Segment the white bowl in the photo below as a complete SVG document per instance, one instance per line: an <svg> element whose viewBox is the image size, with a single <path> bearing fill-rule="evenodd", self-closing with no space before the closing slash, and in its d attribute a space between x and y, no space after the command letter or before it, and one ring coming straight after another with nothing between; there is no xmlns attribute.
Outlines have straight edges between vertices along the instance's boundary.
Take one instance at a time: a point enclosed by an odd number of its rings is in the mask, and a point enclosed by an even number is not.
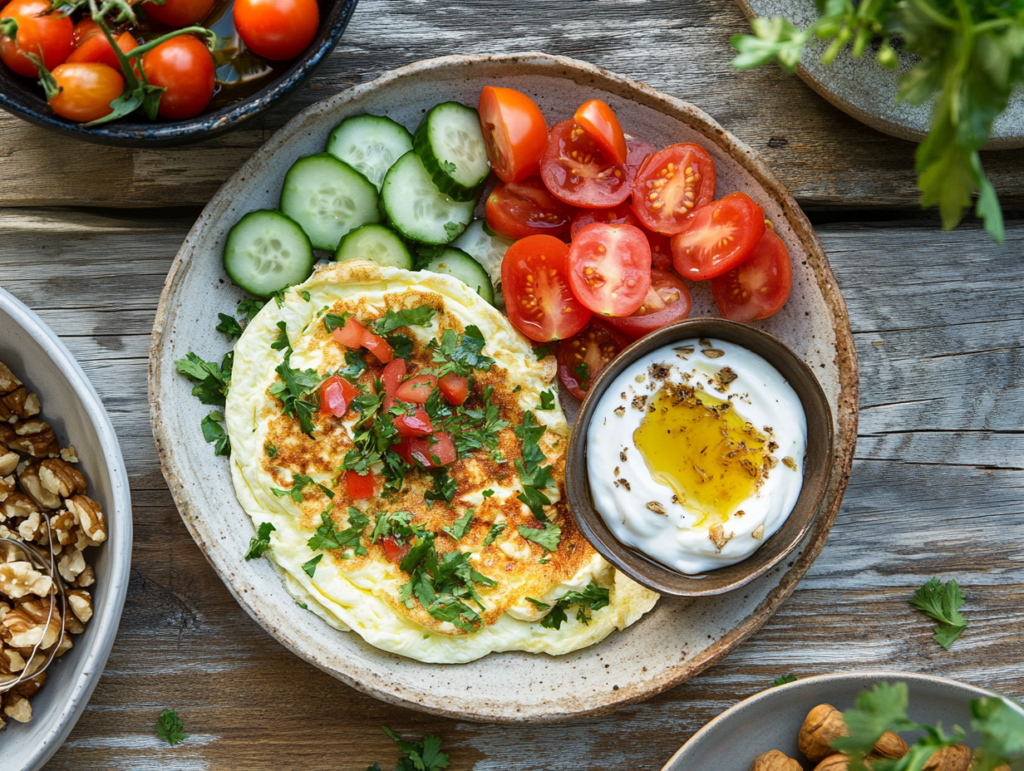
<svg viewBox="0 0 1024 771"><path fill-rule="evenodd" d="M100 503L108 523L108 540L101 546L86 553L96 573L96 584L91 588L95 613L84 633L73 638L74 648L50 665L46 686L31 700L33 719L25 725L12 721L0 733L0 752L2 771L27 771L41 768L64 741L85 708L102 673L117 632L129 580L132 539L131 505L128 480L119 444L106 411L86 375L59 338L31 310L0 287L0 359L42 399L42 416L54 429L63 447L74 445L81 461L78 467L89 479L88 495Z"/></svg>

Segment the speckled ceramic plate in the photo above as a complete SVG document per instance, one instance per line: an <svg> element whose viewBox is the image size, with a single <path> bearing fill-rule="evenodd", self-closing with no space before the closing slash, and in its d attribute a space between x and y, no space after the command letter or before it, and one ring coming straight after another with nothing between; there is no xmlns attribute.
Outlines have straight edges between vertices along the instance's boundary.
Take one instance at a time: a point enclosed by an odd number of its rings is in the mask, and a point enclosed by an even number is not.
<svg viewBox="0 0 1024 771"><path fill-rule="evenodd" d="M827 44L816 41L805 50L798 68L798 75L820 95L832 104L858 120L878 130L899 138L920 142L927 135L931 120L932 101L915 107L906 102L896 103L899 76L913 67L918 58L898 51L898 68L893 72L877 65L870 51L859 59L852 56L847 48L827 67L819 60ZM819 16L813 0L736 0L748 18L781 16L788 19L801 29L805 29ZM995 120L987 149L1008 149L1024 147L1024 90L1018 89L1012 95L1006 111Z"/></svg>
<svg viewBox="0 0 1024 771"><path fill-rule="evenodd" d="M827 703L842 711L853 707L858 694L879 682L906 682L909 693L909 716L915 721L932 725L940 723L947 732L957 725L967 730L966 744L977 747L980 737L970 729L969 703L973 699L991 695L989 691L950 679L926 674L885 671L866 671L815 676L761 692L739 703L712 720L686 742L661 771L691 771L709 769L748 769L755 758L774 748L792 758L802 760L806 770L815 765L803 759L797 748L799 730L809 710L818 704ZM908 733L903 737L912 742L919 734Z"/></svg>
<svg viewBox="0 0 1024 771"><path fill-rule="evenodd" d="M416 63L329 98L302 112L268 141L218 192L187 237L168 275L154 328L150 366L151 417L164 472L183 519L207 557L244 608L287 648L348 684L391 703L460 718L491 721L556 721L609 712L659 693L712 665L760 627L790 592L822 548L846 487L856 437L857 368L846 310L822 249L803 213L757 154L693 106L582 62L540 54L504 56L455 56ZM284 174L297 157L322 150L330 130L344 117L365 112L385 114L413 129L430 106L449 99L475 105L485 84L502 84L531 94L551 123L570 117L577 104L598 97L612 105L626 130L659 146L688 140L702 144L716 160L718 196L741 189L761 204L792 252L795 285L787 307L760 326L783 340L814 369L828 397L837 433L834 460L823 504L810 531L789 559L740 591L716 598L662 601L638 623L591 648L558 658L520 653L493 654L470 664L444 666L424 664L374 649L355 634L338 632L296 604L270 560L242 561L253 531L249 519L235 500L227 460L215 457L199 431L200 420L209 410L190 395L191 384L175 372L174 362L191 350L207 359L219 359L228 346L216 329L216 312L231 312L242 295L222 271L221 254L227 230L248 210L276 206ZM709 290L698 285L692 315L716 315Z"/></svg>

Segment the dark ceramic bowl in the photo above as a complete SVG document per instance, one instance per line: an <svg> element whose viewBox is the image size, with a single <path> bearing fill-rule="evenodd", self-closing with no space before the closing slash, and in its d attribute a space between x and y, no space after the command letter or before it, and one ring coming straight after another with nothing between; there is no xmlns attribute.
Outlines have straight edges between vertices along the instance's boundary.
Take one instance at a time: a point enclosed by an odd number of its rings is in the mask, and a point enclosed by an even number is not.
<svg viewBox="0 0 1024 771"><path fill-rule="evenodd" d="M76 138L100 144L130 147L158 147L188 144L233 130L289 95L310 76L339 41L359 0L320 0L320 20L317 35L301 56L285 64L262 89L238 101L187 120L175 121L149 121L140 110L121 120L89 128L59 117L50 109L40 87L34 80L17 75L0 64L0 107L33 124Z"/></svg>
<svg viewBox="0 0 1024 771"><path fill-rule="evenodd" d="M686 597L716 595L737 589L766 572L796 548L813 520L823 496L833 457L833 427L831 410L824 392L809 367L791 350L776 338L753 327L721 319L685 320L663 328L630 345L596 378L580 408L570 440L567 462L567 497L577 522L590 543L612 564L638 583L662 594ZM749 557L738 563L695 576L678 572L625 545L614 536L593 504L587 469L587 432L594 412L605 391L624 369L650 352L684 339L717 338L744 347L767 360L794 389L802 404L806 417L808 431L803 484L794 508L779 530Z"/></svg>

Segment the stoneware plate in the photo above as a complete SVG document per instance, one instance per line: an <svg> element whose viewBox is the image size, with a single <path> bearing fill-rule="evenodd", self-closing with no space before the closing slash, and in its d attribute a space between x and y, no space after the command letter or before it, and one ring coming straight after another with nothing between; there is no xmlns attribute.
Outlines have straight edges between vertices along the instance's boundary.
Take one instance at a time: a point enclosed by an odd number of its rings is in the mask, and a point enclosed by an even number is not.
<svg viewBox="0 0 1024 771"><path fill-rule="evenodd" d="M799 730L809 710L820 703L829 703L841 711L854 707L857 694L879 682L906 682L909 693L908 715L912 720L932 725L940 722L947 733L955 726L970 729L969 703L973 699L993 694L987 690L950 679L924 674L884 671L866 671L815 676L764 691L741 702L722 713L693 735L666 764L661 771L704 771L712 769L748 769L755 757L774 748L792 758L801 760L808 771L815 765L803 758L797 748ZM976 747L980 737L968 729L966 743ZM907 733L903 737L912 743L920 733Z"/></svg>
<svg viewBox="0 0 1024 771"><path fill-rule="evenodd" d="M132 540L131 504L127 476L118 441L104 407L84 373L62 342L33 312L0 287L0 359L41 398L42 416L54 429L63 447L74 444L89 486L88 495L100 503L108 523L108 539L101 547L89 550L89 560L96 572L96 583L91 589L95 614L82 635L73 637L74 648L50 665L46 686L31 701L33 719L24 725L11 721L0 734L0 766L5 771L24 771L41 768L63 742L83 712L102 673L117 631L129 581Z"/></svg>
<svg viewBox="0 0 1024 771"><path fill-rule="evenodd" d="M649 697L687 679L723 657L764 622L790 592L822 548L846 486L856 436L857 368L846 311L823 251L804 215L760 157L693 106L582 62L539 54L456 56L419 62L331 97L303 111L269 140L218 192L187 237L169 273L155 322L150 363L151 418L164 472L183 519L209 560L245 609L287 648L348 684L392 703L454 717L490 721L557 721L604 713ZM242 561L254 529L234 496L227 460L215 457L200 433L200 422L210 409L191 396L191 384L175 372L174 362L191 350L210 361L228 350L223 334L216 332L217 312L231 312L242 295L222 271L221 256L227 230L248 210L276 206L284 175L297 157L323 150L330 130L343 118L365 112L386 115L413 129L431 105L451 99L475 105L485 84L499 84L524 91L536 100L551 124L569 117L582 101L597 97L609 103L627 131L657 145L686 141L701 143L716 160L718 196L742 189L762 205L791 251L794 267L793 295L784 310L760 326L786 342L817 374L831 405L838 438L824 502L814 525L792 557L741 591L715 599L665 600L624 634L613 634L600 645L558 658L517 653L494 654L467 665L428 665L381 652L352 634L340 633L297 605L269 560ZM693 316L717 315L707 287L695 287Z"/></svg>
<svg viewBox="0 0 1024 771"><path fill-rule="evenodd" d="M872 128L899 138L919 142L927 135L931 120L932 101L915 107L906 102L897 103L898 79L918 61L917 57L898 51L898 68L894 71L885 69L876 64L873 51L869 50L860 58L853 57L847 47L830 66L823 65L820 58L828 44L816 41L805 49L797 71L802 80L833 105ZM800 29L806 29L819 16L814 0L736 0L747 17L785 17ZM1024 91L1017 89L1011 96L1006 111L995 120L986 149L1008 149L1024 147Z"/></svg>

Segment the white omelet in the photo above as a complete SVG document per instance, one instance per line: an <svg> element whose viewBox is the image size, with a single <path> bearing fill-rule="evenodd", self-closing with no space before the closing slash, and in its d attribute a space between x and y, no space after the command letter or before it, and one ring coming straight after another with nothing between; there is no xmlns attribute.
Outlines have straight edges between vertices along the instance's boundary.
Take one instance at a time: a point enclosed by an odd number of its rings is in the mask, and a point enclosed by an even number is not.
<svg viewBox="0 0 1024 771"><path fill-rule="evenodd" d="M273 524L267 555L282 569L288 590L311 611L339 630L353 631L378 648L429 663L465 663L499 650L561 655L588 646L633 623L652 608L659 597L617 572L592 549L577 528L564 496L565 455L570 430L556 398L554 356L537 357L530 343L495 309L456 278L351 261L320 267L306 283L289 289L280 304L270 301L248 326L235 346L232 380L225 411L236 496L256 527ZM353 316L366 326L393 311L433 308L429 322L387 330L405 338L409 375L431 371L443 358L437 343L448 330L466 337L478 329L484 341L480 354L494 363L472 371L469 397L450 420L474 430L457 439L458 457L442 474L456 489L450 500L436 494L438 480L425 470L407 467L404 479L384 490L388 473L380 459L371 464L376 485L372 498L351 500L341 466L355 446L356 425L369 425L353 407L341 418L313 410L309 435L294 417L283 413L281 369L307 373L312 382L341 371L373 401L383 367L371 353L347 351L333 339L325 319ZM467 612L456 618L424 605L410 578L436 580L435 572L410 574L400 568L404 555L427 535L440 561L455 557L466 563L466 585L455 590ZM533 451L551 471L541 495L547 502L533 510L521 501L525 439L515 430L523 424L540 426ZM417 533L404 542L374 536L394 513L402 511ZM553 551L551 542L524 537L523 533L561 532ZM343 544L310 543L319 529ZM572 599L582 596L607 598L590 606ZM566 615L560 625L551 623L555 613ZM438 603L456 601L439 593Z"/></svg>

